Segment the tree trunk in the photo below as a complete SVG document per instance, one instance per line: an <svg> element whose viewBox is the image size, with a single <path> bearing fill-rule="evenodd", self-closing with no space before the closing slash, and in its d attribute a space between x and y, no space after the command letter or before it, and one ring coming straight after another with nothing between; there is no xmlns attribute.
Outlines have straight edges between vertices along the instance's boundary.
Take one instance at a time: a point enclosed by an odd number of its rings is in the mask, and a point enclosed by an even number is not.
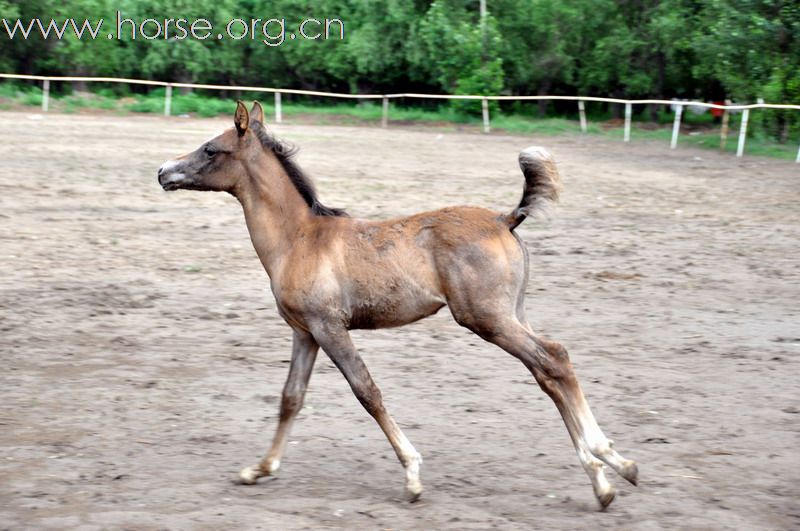
<svg viewBox="0 0 800 531"><path fill-rule="evenodd" d="M656 99L664 100L663 89L665 81L666 59L662 52L658 52L656 55L657 68L656 89ZM651 122L658 122L658 111L661 105L653 104L649 106Z"/></svg>
<svg viewBox="0 0 800 531"><path fill-rule="evenodd" d="M73 93L80 94L84 94L88 93L88 86L86 82L81 80L82 81L75 81L71 82ZM80 66L78 67L70 68L68 75L73 76L82 76L84 77L88 75L88 70L84 67Z"/></svg>
<svg viewBox="0 0 800 531"><path fill-rule="evenodd" d="M620 103L613 103L611 106L612 114L612 118L616 120L622 119L623 113L624 105ZM612 93L612 98L621 99L625 96L621 89L615 89Z"/></svg>
<svg viewBox="0 0 800 531"><path fill-rule="evenodd" d="M539 87L537 93L538 96L544 96L549 95L550 88L552 83L550 79L545 79L540 82ZM549 101L547 100L538 100L538 116L541 118L545 117Z"/></svg>
<svg viewBox="0 0 800 531"><path fill-rule="evenodd" d="M652 122L657 122L658 120L658 115L660 107L660 105L658 104L652 104L648 105L650 120ZM657 99L662 99L662 97L658 95Z"/></svg>
<svg viewBox="0 0 800 531"><path fill-rule="evenodd" d="M176 77L176 81L180 83L192 83L193 79L189 73L185 71L179 71ZM187 95L191 93L193 89L189 87L178 87L179 94L183 95Z"/></svg>
<svg viewBox="0 0 800 531"><path fill-rule="evenodd" d="M779 144L786 144L789 139L789 131L790 129L789 124L789 120L786 120L783 113L778 113L777 117L777 121L779 130Z"/></svg>

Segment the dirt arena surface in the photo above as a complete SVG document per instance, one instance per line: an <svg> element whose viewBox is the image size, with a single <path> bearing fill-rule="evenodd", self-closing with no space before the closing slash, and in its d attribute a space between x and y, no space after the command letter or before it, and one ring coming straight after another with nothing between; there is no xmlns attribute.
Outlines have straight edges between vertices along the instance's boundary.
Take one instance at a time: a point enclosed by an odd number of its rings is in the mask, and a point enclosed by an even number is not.
<svg viewBox="0 0 800 531"><path fill-rule="evenodd" d="M323 201L360 217L389 217L454 204L477 204L508 212L517 203L524 183L516 162L517 152L533 143L547 146L558 160L566 189L550 221L527 220L519 229L532 255L526 311L535 330L566 345L599 423L623 455L640 463L640 486L636 489L608 470L620 493L607 512L601 514L555 407L518 361L454 324L446 308L431 318L401 329L354 333L356 342L382 391L388 408L424 457L422 501L411 506L402 501L403 473L387 441L327 357L321 354L278 478L247 487L232 484L240 468L256 463L265 452L277 423L279 397L288 367L291 333L277 314L267 279L251 247L239 205L228 195L191 192L163 193L155 181L160 163L192 148L230 124L228 120L33 114L0 112L3 158L0 167L0 529L545 529L800 529L800 165L769 159L744 158L636 141L629 144L579 136L537 138L452 132L288 125L274 127L278 134L301 145L300 162L316 179Z"/></svg>

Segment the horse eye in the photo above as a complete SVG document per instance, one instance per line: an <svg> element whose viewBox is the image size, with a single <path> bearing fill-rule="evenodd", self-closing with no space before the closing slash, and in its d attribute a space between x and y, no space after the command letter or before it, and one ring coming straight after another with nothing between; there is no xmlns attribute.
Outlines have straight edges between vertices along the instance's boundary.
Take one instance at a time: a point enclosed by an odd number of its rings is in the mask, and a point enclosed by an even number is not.
<svg viewBox="0 0 800 531"><path fill-rule="evenodd" d="M206 156L211 157L212 157L218 153L212 146L208 145L204 147L204 152Z"/></svg>

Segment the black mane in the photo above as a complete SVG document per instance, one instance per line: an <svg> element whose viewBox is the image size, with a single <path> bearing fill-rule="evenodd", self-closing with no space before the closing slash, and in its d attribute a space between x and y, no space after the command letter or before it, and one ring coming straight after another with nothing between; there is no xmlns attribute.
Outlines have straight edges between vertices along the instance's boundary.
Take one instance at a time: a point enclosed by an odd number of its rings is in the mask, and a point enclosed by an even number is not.
<svg viewBox="0 0 800 531"><path fill-rule="evenodd" d="M336 216L345 217L349 216L345 210L325 206L319 201L315 187L310 177L306 175L293 159L298 150L297 147L279 140L269 133L263 125L254 121L250 126L260 141L263 147L273 152L286 172L292 183L315 215L324 216Z"/></svg>

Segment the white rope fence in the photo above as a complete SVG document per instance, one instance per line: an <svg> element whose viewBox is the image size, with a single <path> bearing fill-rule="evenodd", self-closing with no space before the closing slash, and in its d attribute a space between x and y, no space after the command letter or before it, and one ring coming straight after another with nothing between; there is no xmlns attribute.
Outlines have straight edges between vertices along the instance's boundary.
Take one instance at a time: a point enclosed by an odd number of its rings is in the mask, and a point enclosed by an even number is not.
<svg viewBox="0 0 800 531"><path fill-rule="evenodd" d="M723 110L721 137L721 147L727 137L728 129L729 111L742 111L736 156L743 157L750 110L763 109L800 110L800 105L780 104L767 104L760 98L756 104L734 105L727 101L725 105L691 101L647 99L632 100L586 96L494 96L423 94L417 93L377 94L355 94L249 86L233 86L206 84L179 83L123 78L56 76L43 76L12 74L0 74L0 79L13 79L41 81L43 90L42 111L47 113L49 106L50 81L69 82L91 82L114 83L165 87L164 115L169 116L171 113L173 88L187 88L196 89L274 93L275 123L282 123L282 109L281 94L290 94L360 100L367 99L382 100L382 112L381 127L386 128L389 124L390 100L400 98L462 100L481 101L484 133L490 133L489 101L575 101L578 105L580 128L583 133L588 131L585 107L585 102L597 102L625 104L624 141L629 143L633 105L661 104L675 107L675 113L670 148L675 149L677 145L684 106ZM800 164L800 148L795 161Z"/></svg>

